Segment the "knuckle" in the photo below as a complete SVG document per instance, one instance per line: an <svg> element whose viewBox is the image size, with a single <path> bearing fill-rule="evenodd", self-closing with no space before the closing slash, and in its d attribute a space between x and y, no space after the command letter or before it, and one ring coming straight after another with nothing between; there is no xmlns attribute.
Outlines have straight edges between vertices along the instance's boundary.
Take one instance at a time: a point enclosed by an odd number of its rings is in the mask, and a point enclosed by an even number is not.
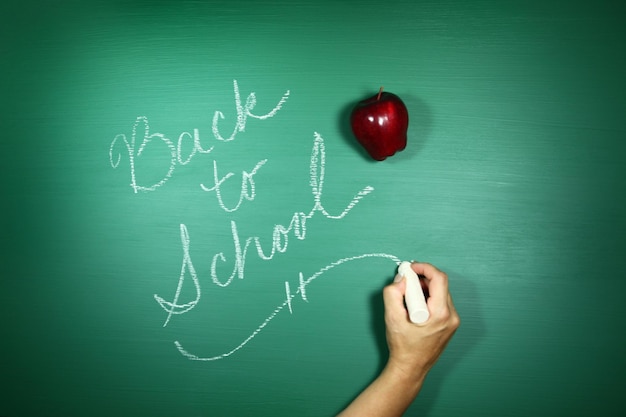
<svg viewBox="0 0 626 417"><path fill-rule="evenodd" d="M448 328L454 331L460 326L461 322L459 315L455 311L448 308L444 308L437 312L435 316L437 321L445 328Z"/></svg>
<svg viewBox="0 0 626 417"><path fill-rule="evenodd" d="M442 308L437 315L438 319L443 322L448 322L450 319L451 315L452 315L450 310L447 308Z"/></svg>
<svg viewBox="0 0 626 417"><path fill-rule="evenodd" d="M454 330L458 329L459 328L461 323L460 316L457 314L453 314L450 319L450 327Z"/></svg>
<svg viewBox="0 0 626 417"><path fill-rule="evenodd" d="M393 284L388 284L390 285L386 285L383 289L383 296L385 299L393 295L394 289Z"/></svg>

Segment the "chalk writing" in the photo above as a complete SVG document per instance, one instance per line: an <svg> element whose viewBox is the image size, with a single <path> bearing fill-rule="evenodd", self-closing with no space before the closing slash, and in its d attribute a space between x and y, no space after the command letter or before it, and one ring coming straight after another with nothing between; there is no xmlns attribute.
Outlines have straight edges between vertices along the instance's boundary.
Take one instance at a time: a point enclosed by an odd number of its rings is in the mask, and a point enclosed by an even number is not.
<svg viewBox="0 0 626 417"><path fill-rule="evenodd" d="M204 149L201 143L199 129L195 128L192 133L186 131L179 134L176 146L164 133L151 133L147 116L138 116L133 126L130 139L123 133L116 135L109 146L109 162L114 169L119 167L123 152L119 147L118 143L122 143L128 156L131 180L130 185L134 192L145 191L153 191L164 184L172 176L177 165L187 165L197 153L206 154L213 152L214 145ZM226 138L222 137L218 127L219 121L225 119L224 112L215 111L212 124L212 134L217 141L228 142L234 140L237 133L245 131L248 118L263 120L273 117L283 106L290 94L289 89L285 92L277 104L268 113L261 115L252 114L252 110L256 107L257 102L256 93L250 92L243 107L237 81L233 80L234 95L237 120L232 134ZM137 160L142 157L147 147L153 142L164 144L168 166L163 169L164 173L160 179L150 185L143 185L137 178ZM193 138L193 147L188 155L183 155L182 149L183 141ZM138 148L135 146L141 141Z"/></svg>
<svg viewBox="0 0 626 417"><path fill-rule="evenodd" d="M298 289L295 293L291 293L289 289L289 284L285 282L286 293L286 297L284 301L276 307L264 321L237 345L230 350L223 353L212 356L201 357L191 353L185 349L180 341L175 341L174 343L179 352L188 359L199 361L213 361L227 358L241 349L256 336L287 306L291 314L292 312L292 300L298 293L306 302L305 288L318 278L331 269L348 262L369 258L385 258L393 261L396 265L400 263L400 259L393 255L384 253L371 253L340 259L325 266L305 280L300 279L300 283ZM302 277L301 271L299 276Z"/></svg>
<svg viewBox="0 0 626 417"><path fill-rule="evenodd" d="M131 179L131 186L136 194L139 191L152 191L166 182L171 176L175 168L177 149L171 140L161 133L152 133L151 135L147 117L141 116L136 118L132 131L130 142L124 134L117 134L111 143L109 150L109 157L111 166L116 169L119 165L121 160L121 152L117 153L117 157L114 161L114 149L119 139L123 141L128 154ZM151 185L146 186L137 184L136 169L136 158L141 157L147 145L155 138L163 142L167 147L170 154L169 165L166 170L166 172L161 179ZM137 130L143 128L143 137L140 145L135 155L135 148L137 136ZM185 132L178 137L180 142L188 132ZM211 148L206 152L211 152Z"/></svg>
<svg viewBox="0 0 626 417"><path fill-rule="evenodd" d="M238 85L235 79L234 84L235 103L237 114L237 122L231 135L227 138L223 138L219 133L218 124L219 120L224 119L224 115L221 111L216 111L213 118L212 129L215 138L221 141L227 142L235 139L236 134L245 131L247 118L250 117L257 119L262 120L272 117L277 113L288 98L290 93L288 89L276 106L268 113L264 115L255 115L250 112L256 105L256 96L254 92L251 92L247 97L245 105L242 108Z"/></svg>
<svg viewBox="0 0 626 417"><path fill-rule="evenodd" d="M356 194L339 214L331 214L324 207L322 200L325 177L325 150L323 137L316 132L309 167L310 176L309 183L313 196L313 205L309 212L295 212L287 226L276 224L273 229L271 249L265 251L258 236L247 237L242 246L236 222L231 219L231 230L234 249L232 273L225 279L219 279L217 272L217 262L227 263L227 258L224 252L219 252L213 256L211 264L211 278L213 283L221 287L229 286L237 275L240 280L245 278L245 264L249 250L253 244L258 257L263 260L272 260L277 253L284 253L288 250L289 236L292 232L295 238L303 241L306 237L306 222L318 213L329 219L338 220L344 218L362 198L373 191L372 187L366 186ZM183 260L178 283L174 298L171 303L155 293L154 298L168 314L164 326L168 324L172 314L184 314L196 306L200 299L201 294L200 287L189 252L190 239L186 226L182 223L180 227L183 250ZM187 270L191 276L196 290L196 296L194 300L186 303L179 304L179 297ZM247 183L242 181L241 196L247 188Z"/></svg>
<svg viewBox="0 0 626 417"><path fill-rule="evenodd" d="M313 199L308 210L294 211L288 221L272 226L270 243L263 244L260 236L240 236L236 219L229 219L232 245L228 251L222 250L214 253L210 259L210 271L211 283L221 288L231 285L236 277L242 281L246 275L246 262L249 256L255 256L264 261L271 261L278 255L288 252L290 238L302 241L307 238L307 222L316 216L329 220L337 221L345 218L363 198L375 190L370 186L365 186L354 194L340 210L330 212L324 205L324 193L326 154L324 140L319 133L314 132L310 161L308 185ZM180 133L176 141L161 133L151 131L147 116L140 116L135 119L130 137L123 133L117 134L109 145L109 163L115 169L119 167L123 157L127 154L130 173L130 185L134 193L156 190L169 180L177 167L189 165L197 154L209 154L215 151L216 145L203 142L198 128ZM228 351L211 356L202 357L189 352L177 339L174 343L180 354L191 360L212 361L226 358L241 349L264 329L286 306L290 313L294 313L294 298L298 296L308 303L306 289L315 280L331 269L353 261L375 258L388 259L397 265L400 261L396 256L384 253L367 253L336 260L306 278L302 270L298 274L298 282L294 292L288 280L284 282L285 299L250 334ZM200 183L199 187L203 192L214 193L219 207L229 214L236 213L245 202L251 202L255 200L257 176L269 159L261 159L252 167L240 171L240 177L233 172L220 172L217 159L213 159L212 178L207 182ZM179 230L182 259L176 287L172 299L168 300L157 294L153 294L154 299L167 314L162 327L168 326L174 315L183 315L196 307L202 298L201 280L192 260L190 232L184 223L179 223ZM252 113L257 104L256 94L251 92L243 104L237 81L233 80L236 121L231 134L225 137L220 132L221 124L226 118L222 111L215 111L212 120L212 133L215 140L226 143L235 140L238 134L245 131L249 119L265 120L276 115L290 96L289 89L284 93L278 102L269 112L262 114ZM150 174L155 176L150 180L138 167L139 160L144 157L148 147L153 158L157 155L150 165ZM234 201L225 201L222 192L226 186L240 192ZM181 300L185 285L192 285L192 292L184 291L188 300ZM161 171L155 173L154 164L161 164Z"/></svg>
<svg viewBox="0 0 626 417"><path fill-rule="evenodd" d="M258 171L267 161L267 158L257 163L250 173L243 171L242 176L241 188L239 200L235 206L229 209L224 202L222 197L220 187L225 181L234 175L231 171L222 178L219 177L217 165L217 161L213 160L214 183L214 187L207 187L203 184L199 184L204 191L215 191L218 201L219 206L226 212L233 212L239 209L244 199L250 201L254 200L256 194L255 189L255 183L253 177Z"/></svg>
<svg viewBox="0 0 626 417"><path fill-rule="evenodd" d="M192 309L199 302L201 291L200 286L196 271L191 260L189 252L190 241L188 232L185 225L181 223L180 228L181 243L183 248L183 259L178 286L177 286L173 302L169 302L155 294L154 296L156 300L168 313L168 315L163 326L165 327L173 314L182 314ZM196 292L196 298L188 303L182 304L177 304L186 274L187 270L191 276Z"/></svg>

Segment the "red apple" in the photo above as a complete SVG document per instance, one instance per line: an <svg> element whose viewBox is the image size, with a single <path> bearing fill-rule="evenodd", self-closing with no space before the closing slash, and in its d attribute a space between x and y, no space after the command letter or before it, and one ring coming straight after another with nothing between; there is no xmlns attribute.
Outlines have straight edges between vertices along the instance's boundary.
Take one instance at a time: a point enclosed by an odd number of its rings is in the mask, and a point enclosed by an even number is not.
<svg viewBox="0 0 626 417"><path fill-rule="evenodd" d="M352 111L350 119L352 130L358 142L362 145L372 158L379 161L383 160L399 151L405 149L407 141L408 117L408 112L402 100L394 94L387 92L383 92L382 86L379 92L373 96L357 103Z"/></svg>

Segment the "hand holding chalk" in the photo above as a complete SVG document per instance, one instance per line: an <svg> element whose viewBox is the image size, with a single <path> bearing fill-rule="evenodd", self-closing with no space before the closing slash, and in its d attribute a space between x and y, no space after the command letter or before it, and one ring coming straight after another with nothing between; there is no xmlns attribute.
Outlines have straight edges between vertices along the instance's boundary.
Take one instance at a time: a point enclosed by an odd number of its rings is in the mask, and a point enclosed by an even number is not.
<svg viewBox="0 0 626 417"><path fill-rule="evenodd" d="M460 324L460 319L448 290L448 275L429 263L401 262L393 283L386 285L383 290L384 314L387 344L389 349L389 358L382 372L340 415L342 417L372 415L402 416L421 390L427 375L442 353ZM420 276L426 277L428 300L427 306L420 282ZM432 307L433 315L429 314L428 306Z"/></svg>
<svg viewBox="0 0 626 417"><path fill-rule="evenodd" d="M406 279L406 287L405 300L411 322L418 324L426 322L429 317L429 312L419 279L417 275L411 267L411 263L405 261L400 263L398 270L398 274Z"/></svg>

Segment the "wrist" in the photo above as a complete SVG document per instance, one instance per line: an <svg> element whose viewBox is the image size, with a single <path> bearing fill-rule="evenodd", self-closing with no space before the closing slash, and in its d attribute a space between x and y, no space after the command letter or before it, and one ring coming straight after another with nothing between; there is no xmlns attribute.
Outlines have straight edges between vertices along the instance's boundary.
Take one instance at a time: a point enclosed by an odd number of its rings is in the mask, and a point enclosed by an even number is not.
<svg viewBox="0 0 626 417"><path fill-rule="evenodd" d="M401 361L390 358L387 363L383 371L391 379L398 382L408 389L412 389L418 392L421 388L426 377L428 370L420 365L402 363Z"/></svg>

